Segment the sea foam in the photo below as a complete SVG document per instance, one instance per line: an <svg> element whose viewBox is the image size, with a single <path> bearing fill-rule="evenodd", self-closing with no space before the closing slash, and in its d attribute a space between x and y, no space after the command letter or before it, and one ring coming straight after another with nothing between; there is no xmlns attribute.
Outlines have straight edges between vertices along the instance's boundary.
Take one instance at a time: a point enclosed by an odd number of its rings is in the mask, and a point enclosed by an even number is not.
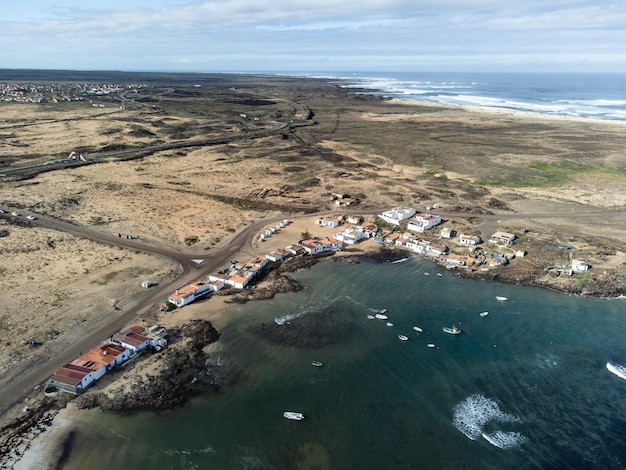
<svg viewBox="0 0 626 470"><path fill-rule="evenodd" d="M606 362L606 367L610 372L623 379L626 380L626 367L621 365L616 365L609 363L611 362Z"/></svg>
<svg viewBox="0 0 626 470"><path fill-rule="evenodd" d="M516 447L527 441L526 437L519 433L513 432L496 431L491 433L487 433L483 430L487 424L491 422L506 423L522 423L521 419L516 416L502 412L495 401L480 394L475 394L470 396L455 406L453 420L453 425L470 439L477 440L482 437L494 446L504 449Z"/></svg>

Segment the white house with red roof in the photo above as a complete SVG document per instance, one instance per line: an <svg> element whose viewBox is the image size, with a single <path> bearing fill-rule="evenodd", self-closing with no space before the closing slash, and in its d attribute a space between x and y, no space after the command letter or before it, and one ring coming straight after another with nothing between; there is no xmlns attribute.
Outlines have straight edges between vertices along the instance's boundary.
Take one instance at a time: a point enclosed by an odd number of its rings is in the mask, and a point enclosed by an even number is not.
<svg viewBox="0 0 626 470"><path fill-rule="evenodd" d="M305 252L311 255L315 255L324 252L335 251L340 250L343 246L341 241L331 237L328 237L320 239L311 239L302 241L302 247L304 248Z"/></svg>
<svg viewBox="0 0 626 470"><path fill-rule="evenodd" d="M420 213L414 217L414 220L409 221L407 225L407 229L413 231L419 232L423 232L441 223L441 217L436 214L424 213Z"/></svg>
<svg viewBox="0 0 626 470"><path fill-rule="evenodd" d="M169 296L168 301L178 307L181 307L190 303L211 291L210 283L203 281L197 281L175 291L175 293Z"/></svg>

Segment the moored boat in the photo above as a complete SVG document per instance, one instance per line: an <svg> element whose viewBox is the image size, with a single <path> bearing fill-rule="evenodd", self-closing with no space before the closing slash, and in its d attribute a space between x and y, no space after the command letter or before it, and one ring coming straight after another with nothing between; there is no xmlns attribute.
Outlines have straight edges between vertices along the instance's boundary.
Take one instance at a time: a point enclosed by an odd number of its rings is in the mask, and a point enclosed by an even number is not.
<svg viewBox="0 0 626 470"><path fill-rule="evenodd" d="M304 419L304 415L302 413L298 412L285 411L283 414L284 417L291 420L302 420Z"/></svg>
<svg viewBox="0 0 626 470"><path fill-rule="evenodd" d="M435 348L435 344L433 343L429 343L428 342L427 347L431 348Z"/></svg>
<svg viewBox="0 0 626 470"><path fill-rule="evenodd" d="M501 301L507 301L508 299L507 297L501 296L496 296L496 300Z"/></svg>
<svg viewBox="0 0 626 470"><path fill-rule="evenodd" d="M392 327L393 325L393 323L392 322L388 322L385 324L389 327Z"/></svg>
<svg viewBox="0 0 626 470"><path fill-rule="evenodd" d="M418 326L414 326L413 328L415 331L419 333L419 332L423 332L423 329Z"/></svg>
<svg viewBox="0 0 626 470"><path fill-rule="evenodd" d="M481 311L480 316L483 317L488 315L488 312L486 311L482 312Z"/></svg>
<svg viewBox="0 0 626 470"><path fill-rule="evenodd" d="M375 319L375 316L373 315L367 315L367 318L370 319Z"/></svg>
<svg viewBox="0 0 626 470"><path fill-rule="evenodd" d="M406 336L401 334L397 336L399 337L398 338L402 341L408 341L409 338Z"/></svg>
<svg viewBox="0 0 626 470"><path fill-rule="evenodd" d="M454 324L452 328L447 327L443 327L443 331L449 334L456 335L460 334L461 332L460 328L459 330Z"/></svg>
<svg viewBox="0 0 626 470"><path fill-rule="evenodd" d="M376 314L375 317L377 319L383 320L387 320L388 318L389 317L383 314Z"/></svg>
<svg viewBox="0 0 626 470"><path fill-rule="evenodd" d="M323 363L318 361L313 361L312 364L313 366L318 367L322 367L323 365Z"/></svg>

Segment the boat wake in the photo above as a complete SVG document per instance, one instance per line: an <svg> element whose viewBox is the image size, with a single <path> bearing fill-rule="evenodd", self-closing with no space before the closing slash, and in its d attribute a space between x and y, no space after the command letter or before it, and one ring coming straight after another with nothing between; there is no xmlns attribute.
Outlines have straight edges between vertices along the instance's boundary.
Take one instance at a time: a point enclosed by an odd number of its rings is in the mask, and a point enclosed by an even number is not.
<svg viewBox="0 0 626 470"><path fill-rule="evenodd" d="M626 380L626 367L624 366L611 364L610 362L606 362L606 367L610 372L623 379Z"/></svg>
<svg viewBox="0 0 626 470"><path fill-rule="evenodd" d="M285 315L280 317L276 317L274 320L276 324L281 325L288 323L292 320L307 314L310 311L301 311L303 312L298 312Z"/></svg>
<svg viewBox="0 0 626 470"><path fill-rule="evenodd" d="M456 428L472 440L478 440L481 436L491 444L502 449L508 449L517 447L527 441L527 438L518 432L509 432L498 430L491 432L485 432L485 427L490 423L521 423L522 421L519 417L502 412L495 401L479 394L475 394L469 396L463 401L456 405L454 409L453 424Z"/></svg>

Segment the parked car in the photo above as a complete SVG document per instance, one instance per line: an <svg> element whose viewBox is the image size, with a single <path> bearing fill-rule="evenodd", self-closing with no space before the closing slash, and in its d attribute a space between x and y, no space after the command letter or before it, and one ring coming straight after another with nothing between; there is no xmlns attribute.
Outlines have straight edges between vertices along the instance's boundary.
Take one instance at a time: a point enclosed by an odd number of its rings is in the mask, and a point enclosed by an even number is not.
<svg viewBox="0 0 626 470"><path fill-rule="evenodd" d="M5 212L5 211L1 209L0 210L0 214L6 213Z"/></svg>
<svg viewBox="0 0 626 470"><path fill-rule="evenodd" d="M31 220L35 220L38 218L32 215L28 215L27 218L27 219Z"/></svg>
<svg viewBox="0 0 626 470"><path fill-rule="evenodd" d="M11 215L16 217L21 215L20 214L20 213L14 211L14 212L11 213Z"/></svg>

